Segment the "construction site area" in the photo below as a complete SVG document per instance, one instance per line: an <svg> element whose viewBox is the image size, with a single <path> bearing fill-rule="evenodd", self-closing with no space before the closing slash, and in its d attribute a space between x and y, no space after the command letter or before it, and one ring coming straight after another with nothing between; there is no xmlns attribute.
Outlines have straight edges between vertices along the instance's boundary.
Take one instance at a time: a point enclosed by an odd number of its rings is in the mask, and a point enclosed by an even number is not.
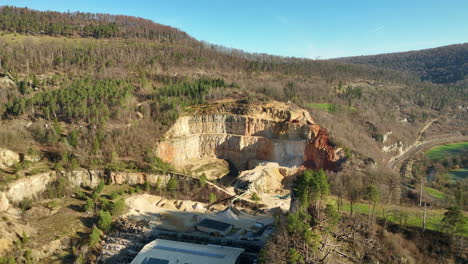
<svg viewBox="0 0 468 264"><path fill-rule="evenodd" d="M127 198L126 203L129 209L128 213L117 221L115 231L107 235L103 241L102 250L98 260L102 263L178 263L186 254L201 256L217 256L218 247L239 253L237 258L231 257L232 262L225 259L223 262L232 263L256 263L257 255L274 229L274 216L284 210L289 210L290 195L273 197L269 194L261 194L270 206L263 204L262 208L256 210L236 206L232 203L224 204L209 204L187 200L168 199L161 196L146 194L138 194ZM172 249L174 261L164 262L149 262L152 258L146 257L147 261L139 255L152 253L157 256L165 255L160 252L154 252L154 247L147 247L151 242L159 245L170 243L165 241L171 241L171 247L158 246L166 250ZM188 242L191 248L203 246L202 253L187 252L182 249ZM212 263L208 260L192 261L181 263Z"/></svg>

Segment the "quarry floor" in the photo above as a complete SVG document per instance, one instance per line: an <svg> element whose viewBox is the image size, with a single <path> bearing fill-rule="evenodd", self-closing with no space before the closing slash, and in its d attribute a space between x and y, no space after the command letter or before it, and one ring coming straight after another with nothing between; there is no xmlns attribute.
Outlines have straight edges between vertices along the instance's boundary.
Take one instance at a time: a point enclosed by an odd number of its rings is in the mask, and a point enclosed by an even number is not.
<svg viewBox="0 0 468 264"><path fill-rule="evenodd" d="M184 200L168 199L157 195L139 194L125 199L130 211L125 216L137 220L148 220L151 226L158 229L181 232L195 232L195 225L203 219L208 218L232 224L237 233L230 236L240 236L241 233L247 233L254 224L258 222L262 223L266 225L273 223L275 210L270 210L277 206L266 208L261 213L246 209L238 208L234 211L228 209L226 205L217 204L210 207L206 204L189 200ZM289 203L284 200L273 202L276 198L271 197L271 204L275 205L279 203L283 204L283 208L289 207Z"/></svg>

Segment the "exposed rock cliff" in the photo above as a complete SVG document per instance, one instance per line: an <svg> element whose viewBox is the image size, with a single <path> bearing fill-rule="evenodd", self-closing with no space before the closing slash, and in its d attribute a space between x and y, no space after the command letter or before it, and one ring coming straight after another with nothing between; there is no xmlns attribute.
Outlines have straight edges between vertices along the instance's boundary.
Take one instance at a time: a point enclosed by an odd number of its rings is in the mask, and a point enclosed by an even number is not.
<svg viewBox="0 0 468 264"><path fill-rule="evenodd" d="M103 178L104 172L100 170L91 170L81 169L77 169L70 172L61 172L61 175L67 177L70 182L73 186L85 187L89 187L93 188L97 186L102 178Z"/></svg>
<svg viewBox="0 0 468 264"><path fill-rule="evenodd" d="M83 169L79 169L70 172L50 171L29 176L19 179L8 184L5 191L0 193L0 212L8 210L11 204L16 204L21 202L26 199L34 199L46 190L49 184L61 177L66 177L70 182L72 186L93 187L97 186L100 180L103 176L103 171L90 171Z"/></svg>
<svg viewBox="0 0 468 264"><path fill-rule="evenodd" d="M45 172L47 173L42 173L22 178L13 182L8 185L8 190L6 194L10 202L14 203L18 203L26 199L33 199L36 195L41 193L46 190L47 184L52 181L56 179L56 172Z"/></svg>
<svg viewBox="0 0 468 264"><path fill-rule="evenodd" d="M275 101L261 104L245 103L233 101L219 101L211 104L193 108L190 114L180 117L159 143L156 149L157 157L178 167L184 167L190 160L208 157L214 157L228 160L241 170L249 169L248 162L254 160L277 162L280 166L295 167L304 165L308 167L332 169L335 161L337 160L334 149L329 145L327 131L316 124L307 111L296 106Z"/></svg>
<svg viewBox="0 0 468 264"><path fill-rule="evenodd" d="M0 169L5 169L20 161L20 155L17 153L7 149L3 148L0 147Z"/></svg>

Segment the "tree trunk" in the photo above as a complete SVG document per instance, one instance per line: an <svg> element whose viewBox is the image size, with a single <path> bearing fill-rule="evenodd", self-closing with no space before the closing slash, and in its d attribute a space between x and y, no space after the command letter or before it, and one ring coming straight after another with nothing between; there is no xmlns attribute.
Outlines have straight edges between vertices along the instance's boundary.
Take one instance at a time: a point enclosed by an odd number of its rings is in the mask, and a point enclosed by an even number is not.
<svg viewBox="0 0 468 264"><path fill-rule="evenodd" d="M423 220L423 232L425 231L426 225L426 203L424 203L424 207Z"/></svg>
<svg viewBox="0 0 468 264"><path fill-rule="evenodd" d="M370 228L372 214L371 211L369 211L368 218L368 225ZM370 210L371 206L371 202L369 200L368 209Z"/></svg>
<svg viewBox="0 0 468 264"><path fill-rule="evenodd" d="M420 189L420 193L419 202L419 206L422 207L422 203L423 189L423 181L421 178Z"/></svg>
<svg viewBox="0 0 468 264"><path fill-rule="evenodd" d="M340 210L342 202L342 197L341 192L338 196L338 200L337 207L339 213L340 211Z"/></svg>

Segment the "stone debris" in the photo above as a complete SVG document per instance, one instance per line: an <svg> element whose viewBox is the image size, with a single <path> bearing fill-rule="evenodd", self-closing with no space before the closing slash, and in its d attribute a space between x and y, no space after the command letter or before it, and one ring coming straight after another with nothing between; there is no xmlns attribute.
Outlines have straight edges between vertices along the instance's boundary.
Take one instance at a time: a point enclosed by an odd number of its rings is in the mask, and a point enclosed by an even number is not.
<svg viewBox="0 0 468 264"><path fill-rule="evenodd" d="M148 221L143 220L137 221L133 221L126 218L120 218L115 223L115 231L106 236L103 241L101 253L98 259L98 263L119 263L123 264L130 263L133 259L144 246L152 240L149 237L151 232L150 231Z"/></svg>

